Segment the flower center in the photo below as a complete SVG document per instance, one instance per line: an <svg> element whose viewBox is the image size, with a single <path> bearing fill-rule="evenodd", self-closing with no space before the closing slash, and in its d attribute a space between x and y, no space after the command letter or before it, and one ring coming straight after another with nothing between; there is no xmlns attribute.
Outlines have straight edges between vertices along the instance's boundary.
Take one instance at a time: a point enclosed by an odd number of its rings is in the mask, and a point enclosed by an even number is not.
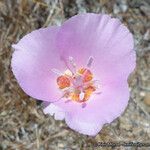
<svg viewBox="0 0 150 150"><path fill-rule="evenodd" d="M87 101L90 97L92 93L96 90L96 86L95 88L93 80L93 75L89 69L85 68L80 68L74 75L70 70L66 70L64 73L64 75L59 76L57 79L57 84L59 88L60 89L64 92L64 96L63 97L67 98L67 99L75 101L80 103L83 102Z"/></svg>
<svg viewBox="0 0 150 150"><path fill-rule="evenodd" d="M89 59L86 67L80 68L77 71L76 66L72 57L70 57L69 60L69 64L71 64L71 67L68 67L69 66L67 63L67 66L68 69L63 73L55 69L53 69L53 72L57 73L59 75L57 78L57 84L58 88L62 91L63 94L62 97L67 99L68 100L76 101L76 102L80 103L85 102L89 100L92 94L93 93L95 92L97 88L95 84L95 80L93 80L93 74L90 69L91 63L92 65L93 58L90 57Z"/></svg>

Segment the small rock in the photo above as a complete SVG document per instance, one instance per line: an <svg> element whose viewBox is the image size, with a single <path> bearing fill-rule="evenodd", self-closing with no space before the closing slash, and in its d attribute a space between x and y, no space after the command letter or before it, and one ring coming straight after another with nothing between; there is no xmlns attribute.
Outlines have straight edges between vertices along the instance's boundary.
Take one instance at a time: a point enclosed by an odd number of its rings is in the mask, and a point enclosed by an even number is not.
<svg viewBox="0 0 150 150"><path fill-rule="evenodd" d="M127 1L122 1L120 4L120 8L122 12L126 12L128 10L128 6L126 2Z"/></svg>
<svg viewBox="0 0 150 150"><path fill-rule="evenodd" d="M143 13L149 17L150 16L150 12L149 5L147 6L141 6L140 8Z"/></svg>
<svg viewBox="0 0 150 150"><path fill-rule="evenodd" d="M144 97L145 96L145 92L141 91L140 94L141 97Z"/></svg>
<svg viewBox="0 0 150 150"><path fill-rule="evenodd" d="M150 93L146 93L144 100L144 103L149 106L150 106Z"/></svg>
<svg viewBox="0 0 150 150"><path fill-rule="evenodd" d="M124 4L125 5L121 5L121 7L120 5L122 12L126 12L128 10L128 6Z"/></svg>
<svg viewBox="0 0 150 150"><path fill-rule="evenodd" d="M145 32L144 36L144 40L148 41L149 39L150 41L150 29L149 29Z"/></svg>
<svg viewBox="0 0 150 150"><path fill-rule="evenodd" d="M59 148L64 148L64 144L60 143L58 145Z"/></svg>
<svg viewBox="0 0 150 150"><path fill-rule="evenodd" d="M120 13L120 8L115 4L114 3L113 10L114 14L116 14Z"/></svg>

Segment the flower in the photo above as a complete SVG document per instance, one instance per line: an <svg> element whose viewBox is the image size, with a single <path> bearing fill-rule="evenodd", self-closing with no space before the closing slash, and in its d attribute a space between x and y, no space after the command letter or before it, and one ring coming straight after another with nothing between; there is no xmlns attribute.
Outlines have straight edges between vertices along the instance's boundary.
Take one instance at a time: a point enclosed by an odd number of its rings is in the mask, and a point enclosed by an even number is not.
<svg viewBox="0 0 150 150"><path fill-rule="evenodd" d="M44 109L44 113L54 115L55 119L61 120L64 119L69 127L83 134L94 136L99 132L104 124L109 123L122 114L128 103L129 97L129 93L127 80L129 75L133 70L135 66L135 54L132 35L126 27L117 19L112 18L108 15L102 14L87 13L74 16L65 22L60 27L54 26L49 27L36 30L28 34L17 43L12 46L15 50L12 57L12 63L11 61L12 70L19 84L26 93L34 98L44 101L46 105Z"/></svg>

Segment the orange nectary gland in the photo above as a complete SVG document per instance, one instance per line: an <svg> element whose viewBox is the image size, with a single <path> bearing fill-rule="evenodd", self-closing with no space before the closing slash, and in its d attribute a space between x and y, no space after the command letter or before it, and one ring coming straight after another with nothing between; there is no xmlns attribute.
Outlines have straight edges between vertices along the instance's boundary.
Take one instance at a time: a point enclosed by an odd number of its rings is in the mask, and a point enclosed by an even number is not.
<svg viewBox="0 0 150 150"><path fill-rule="evenodd" d="M80 68L82 69L78 70L78 73L82 75L83 75L83 82L87 82L92 80L93 79L93 75L90 70L85 68Z"/></svg>
<svg viewBox="0 0 150 150"><path fill-rule="evenodd" d="M57 80L57 84L61 90L62 89L63 89L67 87L70 87L71 84L69 78L64 75L62 75L58 77Z"/></svg>
<svg viewBox="0 0 150 150"><path fill-rule="evenodd" d="M78 70L78 72L82 77L83 75L83 85L84 83L88 83L83 89L82 93L83 91L83 95L84 93L82 100L80 97L81 91L79 89L75 89L75 91L66 93L64 97L65 97L72 100L80 103L83 102L87 101L90 97L92 93L96 90L96 87L92 84L94 83L89 83L87 82L89 82L93 79L93 75L90 70L89 70L85 68L82 68ZM60 89L70 88L68 87L70 87L72 83L71 84L72 79L75 79L75 77L73 76L68 77L67 75L62 75L58 77L57 80L57 84Z"/></svg>

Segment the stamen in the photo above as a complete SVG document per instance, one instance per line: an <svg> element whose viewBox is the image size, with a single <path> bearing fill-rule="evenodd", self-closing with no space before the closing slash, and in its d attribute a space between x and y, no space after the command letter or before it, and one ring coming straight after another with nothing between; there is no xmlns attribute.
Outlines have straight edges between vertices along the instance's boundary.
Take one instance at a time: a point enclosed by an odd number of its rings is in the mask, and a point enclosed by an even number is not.
<svg viewBox="0 0 150 150"><path fill-rule="evenodd" d="M97 80L94 80L90 81L92 80L89 81L84 83L84 87L87 87L89 85L95 85L93 86L97 85Z"/></svg>
<svg viewBox="0 0 150 150"><path fill-rule="evenodd" d="M66 100L65 103L67 103L71 102L71 100Z"/></svg>
<svg viewBox="0 0 150 150"><path fill-rule="evenodd" d="M50 70L52 71L52 72L60 76L64 74L63 73L57 69L54 68Z"/></svg>
<svg viewBox="0 0 150 150"><path fill-rule="evenodd" d="M98 89L100 88L100 81L98 80L94 80L93 83L97 90Z"/></svg>
<svg viewBox="0 0 150 150"><path fill-rule="evenodd" d="M78 72L81 74L83 81L83 82L87 82L92 80L93 76L93 75L90 70L85 68L81 68Z"/></svg>
<svg viewBox="0 0 150 150"><path fill-rule="evenodd" d="M70 71L68 68L65 72L66 75L71 77L73 75L71 71Z"/></svg>
<svg viewBox="0 0 150 150"><path fill-rule="evenodd" d="M69 93L74 92L74 88L72 87L66 87L64 90L62 89L64 93L64 95L68 94Z"/></svg>
<svg viewBox="0 0 150 150"><path fill-rule="evenodd" d="M63 57L61 57L61 59L64 63L68 71L69 69L73 75L73 72L69 65L67 60Z"/></svg>
<svg viewBox="0 0 150 150"><path fill-rule="evenodd" d="M86 107L86 103L84 101L82 104L82 108L85 108Z"/></svg>
<svg viewBox="0 0 150 150"><path fill-rule="evenodd" d="M80 100L83 100L85 95L82 91L79 96Z"/></svg>
<svg viewBox="0 0 150 150"><path fill-rule="evenodd" d="M72 66L74 73L76 72L76 64L73 58L74 57L69 56L69 61Z"/></svg>
<svg viewBox="0 0 150 150"><path fill-rule="evenodd" d="M93 94L97 94L98 95L102 93L101 91L96 91L98 92L93 92Z"/></svg>
<svg viewBox="0 0 150 150"><path fill-rule="evenodd" d="M94 57L90 56L87 63L87 67L90 68L94 59L92 58Z"/></svg>
<svg viewBox="0 0 150 150"><path fill-rule="evenodd" d="M89 85L94 85L94 86L96 90L100 89L100 84L99 80L94 80L86 82L85 82L83 86L83 88L85 88Z"/></svg>

